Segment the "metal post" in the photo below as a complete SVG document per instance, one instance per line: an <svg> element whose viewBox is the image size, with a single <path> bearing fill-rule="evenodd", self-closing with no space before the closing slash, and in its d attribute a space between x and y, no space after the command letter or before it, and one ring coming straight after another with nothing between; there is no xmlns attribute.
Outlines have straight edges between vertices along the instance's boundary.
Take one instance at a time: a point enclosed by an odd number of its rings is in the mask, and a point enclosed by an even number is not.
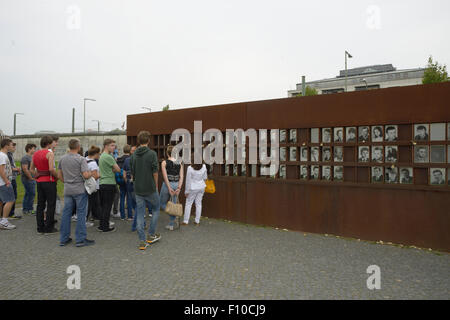
<svg viewBox="0 0 450 320"><path fill-rule="evenodd" d="M86 99L84 99L84 109L83 107L84 111L84 115L83 126L83 131L85 134L86 130L85 126L86 114L86 109L85 107Z"/></svg>
<svg viewBox="0 0 450 320"><path fill-rule="evenodd" d="M345 50L345 92L347 92L347 53Z"/></svg>
<svg viewBox="0 0 450 320"><path fill-rule="evenodd" d="M73 108L72 111L72 133L76 132L75 131L75 108Z"/></svg>
<svg viewBox="0 0 450 320"><path fill-rule="evenodd" d="M306 89L305 76L302 76L302 96L305 96L306 94Z"/></svg>
<svg viewBox="0 0 450 320"><path fill-rule="evenodd" d="M13 132L13 136L17 135L16 134L16 113L14 113L14 123Z"/></svg>

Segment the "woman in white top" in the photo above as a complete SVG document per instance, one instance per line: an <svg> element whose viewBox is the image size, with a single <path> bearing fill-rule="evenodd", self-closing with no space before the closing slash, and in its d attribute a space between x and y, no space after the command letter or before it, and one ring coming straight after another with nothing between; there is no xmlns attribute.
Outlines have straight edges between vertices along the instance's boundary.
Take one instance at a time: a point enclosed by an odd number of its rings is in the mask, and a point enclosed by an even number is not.
<svg viewBox="0 0 450 320"><path fill-rule="evenodd" d="M186 175L186 181L185 190L186 200L184 217L184 221L181 225L187 225L189 221L190 214L192 205L195 200L196 211L195 224L198 227L200 221L202 205L202 200L204 192L206 185L205 181L207 178L207 170L205 164L195 164L188 167Z"/></svg>

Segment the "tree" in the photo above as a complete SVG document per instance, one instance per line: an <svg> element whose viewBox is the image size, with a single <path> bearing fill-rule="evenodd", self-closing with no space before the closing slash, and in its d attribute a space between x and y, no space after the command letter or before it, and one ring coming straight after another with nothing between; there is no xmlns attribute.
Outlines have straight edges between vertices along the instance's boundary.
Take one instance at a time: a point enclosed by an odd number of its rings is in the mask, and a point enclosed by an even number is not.
<svg viewBox="0 0 450 320"><path fill-rule="evenodd" d="M318 91L314 88L312 88L308 86L306 86L305 91L305 96L310 96L317 95L318 93ZM295 95L295 97L302 97L302 93L298 93L300 94Z"/></svg>
<svg viewBox="0 0 450 320"><path fill-rule="evenodd" d="M162 108L162 111L168 111L169 109L169 104L166 105L166 106Z"/></svg>
<svg viewBox="0 0 450 320"><path fill-rule="evenodd" d="M428 64L426 69L425 70L424 75L422 81L423 84L437 83L441 82L445 82L449 80L446 65L440 65L437 61L433 63L433 59L431 55L428 60Z"/></svg>

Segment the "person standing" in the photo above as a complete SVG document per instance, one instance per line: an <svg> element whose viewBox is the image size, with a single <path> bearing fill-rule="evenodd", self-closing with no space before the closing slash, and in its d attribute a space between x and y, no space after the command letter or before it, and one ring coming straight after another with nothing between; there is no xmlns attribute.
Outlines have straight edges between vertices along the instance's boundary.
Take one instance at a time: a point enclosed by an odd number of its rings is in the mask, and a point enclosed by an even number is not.
<svg viewBox="0 0 450 320"><path fill-rule="evenodd" d="M101 211L99 193L99 180L100 176L99 172L99 168L96 160L98 160L100 156L100 148L92 145L88 152L86 159L89 169L97 184L96 191L89 195L88 200L88 210L86 220L86 226L93 226L92 222L88 222L88 216L93 220L99 220L101 215Z"/></svg>
<svg viewBox="0 0 450 320"><path fill-rule="evenodd" d="M115 197L115 193L117 189L115 177L115 172L121 172L112 154L115 149L115 141L109 138L104 141L104 150L100 157L99 162L100 177L99 184L101 211L100 224L97 230L101 232L112 232L116 230L115 227L111 227L109 222L111 210Z"/></svg>
<svg viewBox="0 0 450 320"><path fill-rule="evenodd" d="M134 180L134 184L136 199L136 213L137 229L140 242L139 249L144 251L148 245L160 240L161 236L156 233L156 229L159 216L160 202L157 186L158 180L158 162L156 152L152 150L147 146L150 141L150 133L147 131L140 131L137 137L138 142L140 146L131 157L130 164L131 170L131 174ZM144 230L144 217L146 204L150 204L152 209L152 216L147 239Z"/></svg>
<svg viewBox="0 0 450 320"><path fill-rule="evenodd" d="M112 214L114 218L120 218L120 214L118 213L119 203L120 194L118 186L116 184L115 191L113 206L113 212ZM113 152L112 155L114 159L116 162L117 164L119 154L118 147L116 144Z"/></svg>
<svg viewBox="0 0 450 320"><path fill-rule="evenodd" d="M16 213L15 210L15 203L17 199L17 177L20 173L20 168L17 168L15 164L14 156L13 155L16 150L16 143L12 142L12 150L7 153L11 166L13 174L12 173L12 178L11 183L13 187L15 197L15 201L12 208L10 213L9 216L10 219L20 219L23 217L22 216Z"/></svg>
<svg viewBox="0 0 450 320"><path fill-rule="evenodd" d="M205 181L207 178L207 170L205 164L195 164L188 167L186 175L186 181L185 190L186 200L184 216L184 221L182 225L188 225L192 205L195 201L196 210L195 225L198 226L200 222L202 206L202 201L206 185Z"/></svg>
<svg viewBox="0 0 450 320"><path fill-rule="evenodd" d="M125 203L126 199L128 200L127 187L125 175L123 172L124 168L124 164L126 160L130 157L131 147L130 145L126 144L123 149L123 156L117 158L117 163L122 172L117 174L121 177L115 181L118 183L120 192L120 203L119 207L120 215L121 220L125 220ZM131 205L127 200L128 214L128 218L131 219L130 211Z"/></svg>
<svg viewBox="0 0 450 320"><path fill-rule="evenodd" d="M7 153L13 149L13 143L11 139L5 138L1 140L0 147L1 148L0 153L0 210L3 214L0 223L0 229L9 230L15 229L17 227L8 221L8 218L15 201L14 191L11 182L13 173L9 159Z"/></svg>
<svg viewBox="0 0 450 320"><path fill-rule="evenodd" d="M79 139L71 139L69 142L69 152L60 159L58 167L58 177L64 184L64 207L61 220L60 235L60 246L65 246L73 240L70 238L71 228L71 217L74 206L76 206L77 216L76 229L75 234L77 247L93 245L96 241L86 239L86 219L88 196L84 184L84 180L90 178L91 174L86 159L79 154L80 148L80 143Z"/></svg>
<svg viewBox="0 0 450 320"><path fill-rule="evenodd" d="M36 213L37 227L37 232L40 234L54 234L59 231L54 226L54 217L56 204L57 190L57 174L55 166L55 161L54 154L51 150L57 143L52 136L46 135L41 138L40 144L42 149L35 152L32 157L31 172L36 177L37 185L38 201ZM44 220L44 210L46 207L46 215Z"/></svg>
<svg viewBox="0 0 450 320"><path fill-rule="evenodd" d="M35 214L35 211L33 210L36 191L36 181L32 175L30 170L32 161L32 157L36 150L37 145L33 144L27 144L25 147L26 154L22 157L21 162L21 166L22 172L21 180L25 190L25 193L22 204L22 212L25 214Z"/></svg>
<svg viewBox="0 0 450 320"><path fill-rule="evenodd" d="M162 185L160 193L160 209L164 210L170 197L175 204L182 189L183 182L183 176L184 174L183 165L175 162L175 158L172 157L173 146L169 146L166 152L167 160L162 161L161 165L161 169L164 183ZM169 223L165 228L173 232L176 217L170 214Z"/></svg>

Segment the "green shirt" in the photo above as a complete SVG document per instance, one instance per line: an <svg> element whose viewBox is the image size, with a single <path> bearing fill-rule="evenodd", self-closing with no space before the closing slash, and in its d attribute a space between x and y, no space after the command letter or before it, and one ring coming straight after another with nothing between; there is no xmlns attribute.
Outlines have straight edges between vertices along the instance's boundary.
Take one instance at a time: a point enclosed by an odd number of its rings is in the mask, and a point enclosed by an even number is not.
<svg viewBox="0 0 450 320"><path fill-rule="evenodd" d="M99 167L100 175L99 184L102 185L116 185L115 174L113 171L113 167L116 163L114 157L110 154L106 152L103 152L100 157L99 162Z"/></svg>

